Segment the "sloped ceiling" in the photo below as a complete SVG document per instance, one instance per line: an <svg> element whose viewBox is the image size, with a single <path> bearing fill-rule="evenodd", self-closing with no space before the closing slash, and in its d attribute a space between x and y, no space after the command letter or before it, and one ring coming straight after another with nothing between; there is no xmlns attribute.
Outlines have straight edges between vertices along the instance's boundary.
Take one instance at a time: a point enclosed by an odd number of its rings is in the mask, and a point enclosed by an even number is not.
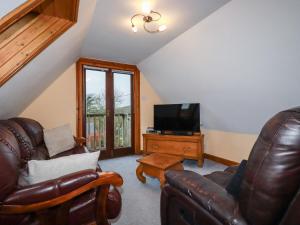
<svg viewBox="0 0 300 225"><path fill-rule="evenodd" d="M66 69L80 57L80 50L88 27L89 27L95 7L96 0L82 0L80 2L78 22L38 56L27 65L8 82L0 88L0 118L4 119L18 115L47 87Z"/></svg>
<svg viewBox="0 0 300 225"><path fill-rule="evenodd" d="M161 1L157 0L145 0L151 5L153 10L159 11L163 16L163 21L167 24L168 28L165 32L154 34L147 33L139 26L139 32L135 33L131 31L130 17L133 15L141 12L142 4L144 0L98 0L90 29L85 40L82 52L83 56L88 57L97 58L134 64L138 63L150 55L180 34L228 2L230 0L165 0Z"/></svg>
<svg viewBox="0 0 300 225"><path fill-rule="evenodd" d="M265 122L273 115L282 110L300 105L300 62L300 28L299 24L300 18L300 0L250 0L233 0L226 5L168 44L139 64L140 69L166 103L201 102L201 118L205 128L236 132L258 133Z"/></svg>

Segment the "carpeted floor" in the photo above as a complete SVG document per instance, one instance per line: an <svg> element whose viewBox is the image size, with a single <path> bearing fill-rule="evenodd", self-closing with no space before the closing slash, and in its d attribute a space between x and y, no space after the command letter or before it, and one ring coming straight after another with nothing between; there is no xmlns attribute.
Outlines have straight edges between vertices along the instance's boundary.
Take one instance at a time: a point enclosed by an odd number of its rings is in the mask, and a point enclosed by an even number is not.
<svg viewBox="0 0 300 225"><path fill-rule="evenodd" d="M160 225L160 195L161 191L158 179L147 178L147 183L143 184L136 179L135 171L137 164L136 160L139 156L128 156L126 157L100 161L100 164L103 171L114 171L120 174L124 180L124 184L121 189L122 198L123 202L121 215L118 219L112 222L113 225ZM203 168L197 167L196 161L186 160L184 162L184 168L187 170L191 170L203 175L214 171L223 170L227 167L209 160L205 160Z"/></svg>

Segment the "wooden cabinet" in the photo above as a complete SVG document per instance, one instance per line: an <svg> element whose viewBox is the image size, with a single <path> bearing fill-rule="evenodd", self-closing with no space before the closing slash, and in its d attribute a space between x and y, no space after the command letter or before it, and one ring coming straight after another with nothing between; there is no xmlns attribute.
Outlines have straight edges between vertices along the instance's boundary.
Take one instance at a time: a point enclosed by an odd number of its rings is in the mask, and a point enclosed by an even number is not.
<svg viewBox="0 0 300 225"><path fill-rule="evenodd" d="M145 154L154 153L162 153L181 156L186 159L193 159L198 161L198 165L202 167L203 163L203 147L204 135L200 134L195 135L191 136L166 135L155 134L143 134L143 147Z"/></svg>

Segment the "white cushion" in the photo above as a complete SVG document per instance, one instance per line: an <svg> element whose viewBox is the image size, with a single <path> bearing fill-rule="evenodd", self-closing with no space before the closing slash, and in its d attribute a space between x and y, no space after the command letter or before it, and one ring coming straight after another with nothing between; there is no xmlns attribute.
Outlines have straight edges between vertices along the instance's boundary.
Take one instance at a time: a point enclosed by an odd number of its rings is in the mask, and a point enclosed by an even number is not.
<svg viewBox="0 0 300 225"><path fill-rule="evenodd" d="M65 151L73 148L76 144L76 143L72 134L71 128L70 125L66 124L66 125L51 129L44 129L44 140L50 157Z"/></svg>
<svg viewBox="0 0 300 225"><path fill-rule="evenodd" d="M28 174L21 174L22 179L18 181L20 185L24 186L24 183L26 183L29 185L49 180L58 178L62 176L83 170L90 169L96 170L100 151L96 151L98 152L77 154L48 160L32 160L28 161ZM21 180L22 180L23 184L20 183Z"/></svg>

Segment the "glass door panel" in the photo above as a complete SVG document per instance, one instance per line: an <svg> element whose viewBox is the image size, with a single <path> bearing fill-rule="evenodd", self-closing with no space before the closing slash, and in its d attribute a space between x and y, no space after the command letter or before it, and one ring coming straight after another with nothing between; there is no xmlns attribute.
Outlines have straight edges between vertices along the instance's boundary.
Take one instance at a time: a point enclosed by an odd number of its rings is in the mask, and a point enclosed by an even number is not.
<svg viewBox="0 0 300 225"><path fill-rule="evenodd" d="M89 69L85 69L86 75L86 131L87 145L88 149L93 150L102 150L106 149L106 71Z"/></svg>
<svg viewBox="0 0 300 225"><path fill-rule="evenodd" d="M133 140L132 129L133 125L132 120L132 74L126 72L109 69L94 68L88 67L85 70L85 129L84 133L87 140L87 146L90 151L102 150L100 158L108 158L131 154L134 152L132 146Z"/></svg>
<svg viewBox="0 0 300 225"><path fill-rule="evenodd" d="M114 99L114 149L127 148L131 148L132 142L132 84L132 75L127 73L115 72L113 73Z"/></svg>

